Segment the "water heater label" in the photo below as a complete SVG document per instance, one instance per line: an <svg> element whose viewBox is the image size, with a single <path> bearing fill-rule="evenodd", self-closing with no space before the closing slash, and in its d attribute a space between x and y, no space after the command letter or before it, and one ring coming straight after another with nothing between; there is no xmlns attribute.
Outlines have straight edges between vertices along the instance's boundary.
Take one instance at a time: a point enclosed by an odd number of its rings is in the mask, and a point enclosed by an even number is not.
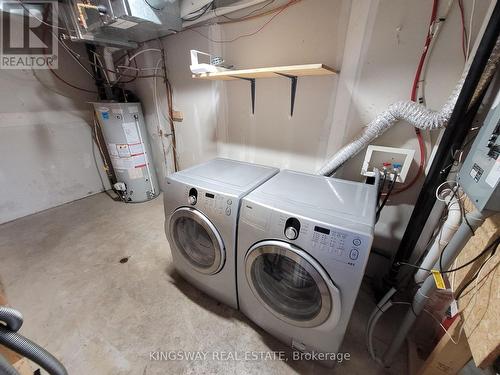
<svg viewBox="0 0 500 375"><path fill-rule="evenodd" d="M144 152L144 148L142 143L138 143L134 144L130 144L128 145L130 152L132 156L137 155L143 154Z"/></svg>
<svg viewBox="0 0 500 375"><path fill-rule="evenodd" d="M122 126L128 144L133 144L140 143L141 141L138 133L136 124L133 122L129 122L127 123L123 123Z"/></svg>
<svg viewBox="0 0 500 375"><path fill-rule="evenodd" d="M117 143L116 148L118 152L118 156L121 158L130 157L131 155L131 151L129 150L129 146L126 144L118 144Z"/></svg>
<svg viewBox="0 0 500 375"><path fill-rule="evenodd" d="M136 155L132 157L134 161L134 168L141 168L147 165L146 164L145 154L140 154L142 155Z"/></svg>

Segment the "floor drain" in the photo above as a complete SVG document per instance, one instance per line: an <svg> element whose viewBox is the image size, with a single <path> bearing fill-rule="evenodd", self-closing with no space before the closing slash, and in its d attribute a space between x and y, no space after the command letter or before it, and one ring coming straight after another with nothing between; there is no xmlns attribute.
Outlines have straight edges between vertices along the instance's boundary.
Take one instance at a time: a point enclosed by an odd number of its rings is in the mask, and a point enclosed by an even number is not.
<svg viewBox="0 0 500 375"><path fill-rule="evenodd" d="M125 257L120 259L120 263L121 263L123 264L128 262L129 258L130 257Z"/></svg>

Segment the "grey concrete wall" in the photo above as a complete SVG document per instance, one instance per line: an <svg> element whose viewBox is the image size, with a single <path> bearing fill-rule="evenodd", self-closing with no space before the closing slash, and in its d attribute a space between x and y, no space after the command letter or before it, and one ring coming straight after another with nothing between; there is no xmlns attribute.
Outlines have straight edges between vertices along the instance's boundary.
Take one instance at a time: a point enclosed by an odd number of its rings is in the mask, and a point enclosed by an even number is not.
<svg viewBox="0 0 500 375"><path fill-rule="evenodd" d="M91 107L86 102L95 99L95 95L79 91L69 87L59 81L48 71L26 69L24 70L0 70L0 223L8 221L102 191L102 184L93 158L91 134L89 125L92 117ZM94 89L92 79L60 48L58 74L74 84L89 89ZM96 153L99 169L103 170L99 152L96 148ZM84 57L85 51L81 46L75 46ZM105 173L101 173L104 180L107 184Z"/></svg>

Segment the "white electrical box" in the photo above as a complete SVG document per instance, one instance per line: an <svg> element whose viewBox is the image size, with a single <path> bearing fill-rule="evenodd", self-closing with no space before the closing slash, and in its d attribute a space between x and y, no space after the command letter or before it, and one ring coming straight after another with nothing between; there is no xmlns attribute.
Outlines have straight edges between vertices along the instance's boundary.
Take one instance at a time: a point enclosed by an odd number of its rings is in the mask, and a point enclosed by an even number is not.
<svg viewBox="0 0 500 375"><path fill-rule="evenodd" d="M385 168L390 171L396 168L400 171L395 182L402 183L405 181L407 175L414 157L415 150L411 149L397 148L383 146L369 145L366 152L361 172L362 175L371 177L375 176L374 167L381 171ZM392 173L388 173L388 178L393 179L395 175Z"/></svg>

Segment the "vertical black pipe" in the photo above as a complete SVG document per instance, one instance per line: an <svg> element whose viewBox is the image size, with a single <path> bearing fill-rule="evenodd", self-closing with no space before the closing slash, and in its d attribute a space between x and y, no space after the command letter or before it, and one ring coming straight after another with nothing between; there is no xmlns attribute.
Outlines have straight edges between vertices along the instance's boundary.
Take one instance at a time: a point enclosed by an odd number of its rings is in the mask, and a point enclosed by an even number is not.
<svg viewBox="0 0 500 375"><path fill-rule="evenodd" d="M98 96L100 100L110 100L114 99L112 94L111 89L104 78L103 73L96 65L91 64L91 68L93 73L96 86L98 90ZM94 54L96 51L96 46L88 43L85 44L89 61L94 61Z"/></svg>
<svg viewBox="0 0 500 375"><path fill-rule="evenodd" d="M454 161L450 150L459 150L470 130L472 121L466 121L466 117L473 118L475 114L468 111L471 100L493 49L498 39L500 28L500 1L497 1L466 78L447 126L419 195L410 219L389 272L384 280L390 285L396 285L399 271L398 262L409 260L434 205L435 201L435 191L440 184L445 181L448 171L446 167ZM478 105L470 109L477 111Z"/></svg>

